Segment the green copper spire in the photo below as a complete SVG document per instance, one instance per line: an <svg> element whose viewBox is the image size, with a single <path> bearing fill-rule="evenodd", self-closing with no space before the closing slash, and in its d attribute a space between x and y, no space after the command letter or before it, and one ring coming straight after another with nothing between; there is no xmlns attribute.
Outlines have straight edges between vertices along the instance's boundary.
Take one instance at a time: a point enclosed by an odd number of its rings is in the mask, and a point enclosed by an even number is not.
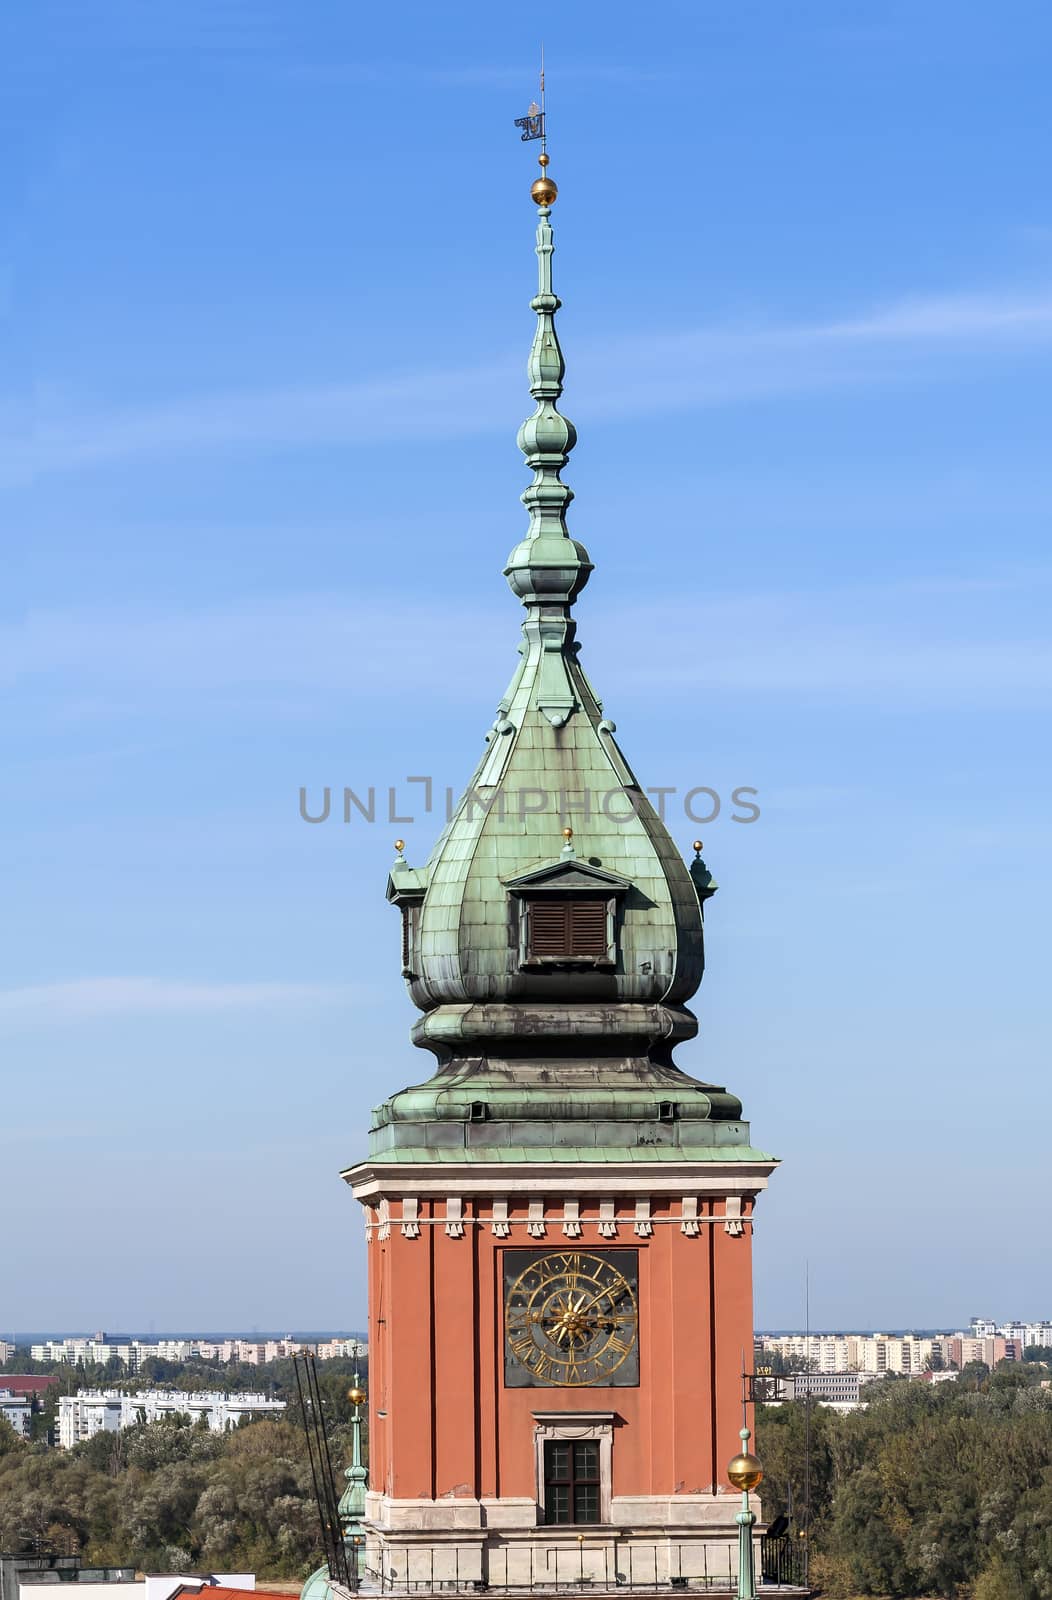
<svg viewBox="0 0 1052 1600"><path fill-rule="evenodd" d="M345 1469L346 1488L339 1501L339 1509L344 1539L348 1544L361 1533L365 1512L365 1501L368 1473L362 1459L361 1438L362 1419L361 1414L364 1392L361 1387L360 1375L356 1364L352 1385L349 1395L353 1399L351 1464Z"/></svg>
<svg viewBox="0 0 1052 1600"><path fill-rule="evenodd" d="M550 211L557 192L542 151L541 174L530 190L537 208L535 326L527 370L535 408L517 436L533 479L523 495L530 525L506 564L505 577L525 607L517 668L499 703L473 778L424 865L410 865L400 849L388 879L387 896L402 912L402 972L419 1015L411 1037L438 1059L432 1077L393 1096L374 1112L369 1160L383 1164L567 1162L726 1163L768 1171L770 1158L752 1148L738 1097L685 1075L672 1056L698 1029L687 1003L703 979L704 945L701 904L716 887L699 856L691 873L616 741L615 730L581 665L572 606L593 568L587 552L566 530L571 492L559 476L577 439L574 427L558 410L565 367L555 327ZM548 910L578 903L605 908L603 949L533 948L534 933Z"/></svg>
<svg viewBox="0 0 1052 1600"><path fill-rule="evenodd" d="M570 537L564 516L574 493L559 477L577 440L573 423L559 413L556 403L562 393L565 364L555 327L555 314L562 304L552 289L553 234L549 219L556 186L546 177L533 186L539 202L536 252L538 259L538 292L530 303L538 318L527 367L530 390L537 402L536 410L520 427L516 440L535 476L522 497L530 517L527 534L511 553L504 573L512 589L528 606L539 603L569 606L586 583L592 567L585 547Z"/></svg>

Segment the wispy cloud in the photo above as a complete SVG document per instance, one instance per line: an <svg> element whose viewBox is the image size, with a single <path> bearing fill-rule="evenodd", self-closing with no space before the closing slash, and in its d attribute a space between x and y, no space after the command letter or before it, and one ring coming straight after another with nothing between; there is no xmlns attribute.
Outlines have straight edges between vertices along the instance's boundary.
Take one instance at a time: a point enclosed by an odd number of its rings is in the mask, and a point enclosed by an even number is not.
<svg viewBox="0 0 1052 1600"><path fill-rule="evenodd" d="M889 383L956 370L956 360L995 352L1043 351L1052 341L1052 289L1029 295L961 295L907 299L861 316L809 323L660 330L628 340L601 341L574 351L574 405L596 417L729 405L761 397L862 384ZM139 411L61 417L41 405L31 427L0 456L0 476L9 481L114 462L222 450L370 445L395 439L466 436L503 428L521 401L521 350L502 359L458 371L425 371L397 376L376 373L363 381L211 394Z"/></svg>
<svg viewBox="0 0 1052 1600"><path fill-rule="evenodd" d="M94 977L46 983L0 990L0 1025L13 1022L64 1022L139 1016L195 1016L234 1012L269 1012L309 1006L346 1004L352 994L346 986L318 984L193 982L152 977Z"/></svg>
<svg viewBox="0 0 1052 1600"><path fill-rule="evenodd" d="M258 713L274 725L284 717L329 716L333 707L372 704L376 681L418 706L454 700L478 705L480 681L487 685L487 716L515 662L516 614L499 607L481 616L449 598L440 672L434 670L433 610L389 593L291 596L259 606L181 614L128 616L85 612L40 613L0 631L0 682L17 683L35 724L72 704L81 723L146 713L154 724L159 705L195 720ZM723 698L804 696L826 704L865 703L906 709L1052 705L1052 654L1039 605L1051 575L1034 568L1014 575L1001 570L964 579L952 574L883 585L778 593L728 591L689 601L636 591L633 622L652 643L643 656L625 659L622 615L608 608L581 617L586 658L613 704L686 684L720 689ZM1037 618L1028 630L1024 619L1029 605Z"/></svg>

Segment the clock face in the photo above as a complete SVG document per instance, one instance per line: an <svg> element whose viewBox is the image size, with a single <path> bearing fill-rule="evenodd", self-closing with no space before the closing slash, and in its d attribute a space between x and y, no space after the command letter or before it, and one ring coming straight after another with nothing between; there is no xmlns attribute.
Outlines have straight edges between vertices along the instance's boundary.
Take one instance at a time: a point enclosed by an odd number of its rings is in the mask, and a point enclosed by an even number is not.
<svg viewBox="0 0 1052 1600"><path fill-rule="evenodd" d="M613 1250L594 1253L568 1250L555 1252L504 1251L505 1383L510 1386L635 1386L639 1383L637 1251Z"/></svg>

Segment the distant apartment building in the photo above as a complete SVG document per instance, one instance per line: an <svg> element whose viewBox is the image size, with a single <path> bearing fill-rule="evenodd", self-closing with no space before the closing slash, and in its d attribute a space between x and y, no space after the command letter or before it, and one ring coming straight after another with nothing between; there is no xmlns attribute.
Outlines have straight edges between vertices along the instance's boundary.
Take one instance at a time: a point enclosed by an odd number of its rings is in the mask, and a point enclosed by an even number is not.
<svg viewBox="0 0 1052 1600"><path fill-rule="evenodd" d="M233 1339L216 1342L194 1341L194 1353L202 1359L228 1363L257 1365L288 1358L301 1353L318 1351L315 1345L294 1340L291 1334L280 1340L257 1341Z"/></svg>
<svg viewBox="0 0 1052 1600"><path fill-rule="evenodd" d="M948 1347L947 1364L955 1365L959 1369L972 1362L981 1362L992 1368L1001 1360L1022 1360L1022 1344L998 1335L979 1338L962 1335L956 1335L945 1341Z"/></svg>
<svg viewBox="0 0 1052 1600"><path fill-rule="evenodd" d="M800 1372L784 1379L786 1399L800 1399L808 1396L838 1406L855 1408L860 1402L861 1378L859 1372Z"/></svg>
<svg viewBox="0 0 1052 1600"><path fill-rule="evenodd" d="M1010 1322L1002 1324L997 1328L997 1334L1009 1341L1017 1344L1023 1349L1030 1345L1047 1347L1052 1346L1052 1321L1038 1322Z"/></svg>
<svg viewBox="0 0 1052 1600"><path fill-rule="evenodd" d="M142 1422L150 1423L172 1414L185 1415L196 1421L204 1416L211 1431L221 1432L234 1427L247 1418L282 1414L287 1403L256 1393L235 1394L149 1390L133 1394L117 1390L83 1390L72 1396L61 1396L59 1402L58 1443L66 1449L103 1431L117 1432Z"/></svg>
<svg viewBox="0 0 1052 1600"><path fill-rule="evenodd" d="M848 1336L848 1366L864 1374L877 1375L891 1374L915 1376L929 1369L937 1357L945 1361L944 1340L940 1337L919 1338L910 1334L898 1337L876 1332L869 1336Z"/></svg>
<svg viewBox="0 0 1052 1600"><path fill-rule="evenodd" d="M848 1347L846 1337L839 1335L790 1335L762 1335L758 1341L759 1347L766 1353L778 1352L784 1359L800 1363L811 1362L814 1370L834 1372L848 1367Z"/></svg>
<svg viewBox="0 0 1052 1600"><path fill-rule="evenodd" d="M134 1356L133 1345L127 1342L118 1343L109 1341L104 1333L98 1333L90 1337L68 1337L61 1340L48 1340L31 1346L31 1353L33 1360L61 1362L72 1364L94 1364L103 1365L116 1356L131 1370L136 1370L138 1363Z"/></svg>
<svg viewBox="0 0 1052 1600"><path fill-rule="evenodd" d="M807 1361L812 1372L827 1373L855 1371L867 1378L889 1375L918 1376L936 1367L960 1367L978 1360L993 1368L1000 1360L1020 1360L1026 1343L1052 1342L1052 1329L1047 1341L1027 1337L1044 1324L1004 1325L1000 1332L984 1335L958 1333L920 1336L911 1333L892 1335L881 1332L863 1334L761 1335L757 1344L763 1354L780 1353L784 1360L799 1364ZM973 1327L979 1324L979 1319L973 1319Z"/></svg>
<svg viewBox="0 0 1052 1600"><path fill-rule="evenodd" d="M16 1347L14 1343L0 1338L0 1363L5 1363L14 1358L16 1351Z"/></svg>
<svg viewBox="0 0 1052 1600"><path fill-rule="evenodd" d="M27 1397L3 1386L3 1381L0 1377L0 1416L9 1423L19 1438L25 1439L30 1436L32 1409L32 1403Z"/></svg>
<svg viewBox="0 0 1052 1600"><path fill-rule="evenodd" d="M91 1337L68 1337L58 1340L46 1340L31 1347L33 1360L59 1362L74 1365L105 1364L116 1356L130 1374L138 1372L147 1359L155 1358L183 1364L196 1359L213 1362L258 1365L289 1358L303 1352L314 1352L319 1360L367 1354L366 1341L342 1338L317 1344L298 1341L290 1334L281 1339L257 1340L231 1339L211 1341L196 1338L159 1340L155 1342L138 1340L114 1341L101 1332Z"/></svg>
<svg viewBox="0 0 1052 1600"><path fill-rule="evenodd" d="M318 1344L317 1349L318 1360L343 1359L353 1359L364 1360L367 1354L367 1341L351 1338L338 1338Z"/></svg>

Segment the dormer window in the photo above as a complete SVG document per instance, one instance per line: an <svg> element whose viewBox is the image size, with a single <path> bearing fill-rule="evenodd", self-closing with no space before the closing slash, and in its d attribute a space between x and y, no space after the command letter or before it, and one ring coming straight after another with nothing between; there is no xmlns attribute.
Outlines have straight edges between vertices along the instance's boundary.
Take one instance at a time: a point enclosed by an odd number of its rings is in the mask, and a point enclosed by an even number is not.
<svg viewBox="0 0 1052 1600"><path fill-rule="evenodd" d="M427 887L427 869L411 869L400 855L392 868L387 887L387 899L399 909L401 916L401 968L403 977L409 979L418 975L418 950L421 909Z"/></svg>
<svg viewBox="0 0 1052 1600"><path fill-rule="evenodd" d="M618 960L617 936L619 903L633 888L629 881L592 864L565 854L554 862L545 863L505 883L510 895L514 930L517 910L519 964L524 969L593 968L615 968Z"/></svg>
<svg viewBox="0 0 1052 1600"><path fill-rule="evenodd" d="M612 902L606 898L592 897L580 899L547 896L525 899L523 909L526 920L526 958L531 963L564 961L606 963L612 960L613 929L612 924Z"/></svg>

